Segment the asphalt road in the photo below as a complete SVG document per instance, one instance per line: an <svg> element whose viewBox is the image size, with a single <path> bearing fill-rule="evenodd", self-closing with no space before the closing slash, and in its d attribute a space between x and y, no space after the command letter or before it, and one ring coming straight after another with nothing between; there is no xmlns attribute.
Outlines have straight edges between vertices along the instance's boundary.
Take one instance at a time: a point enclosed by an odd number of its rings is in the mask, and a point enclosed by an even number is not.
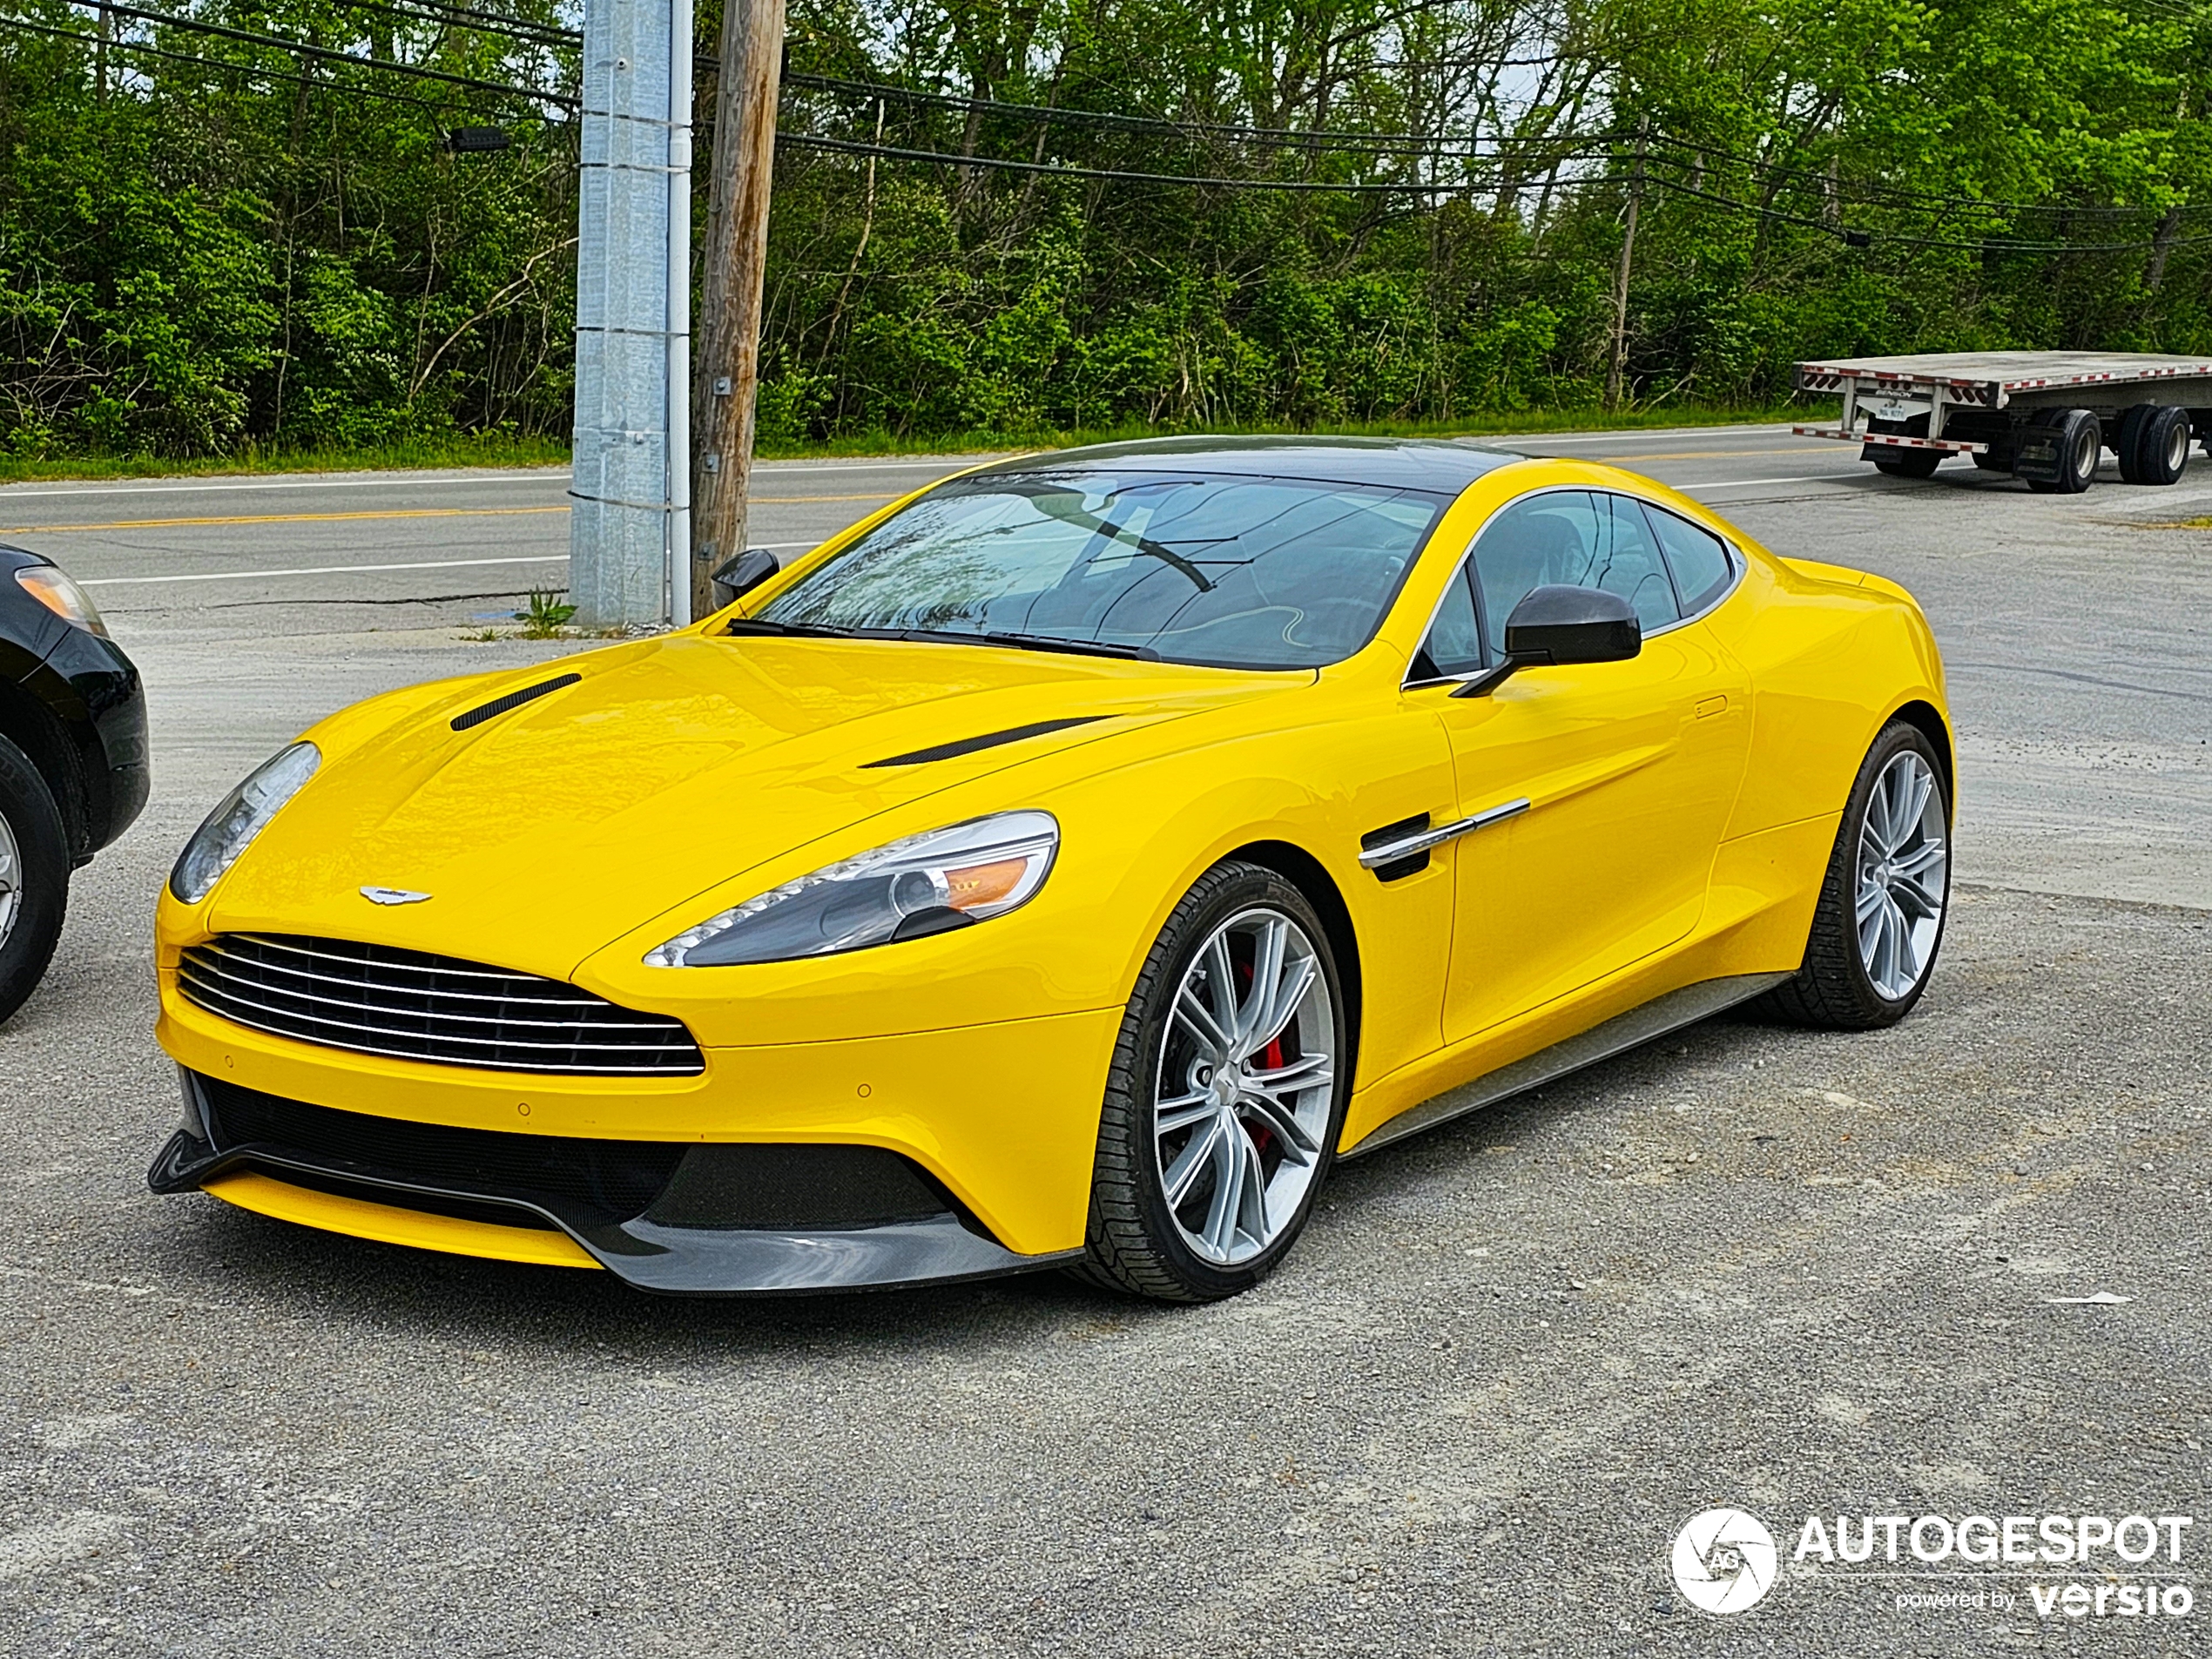
<svg viewBox="0 0 2212 1659"><path fill-rule="evenodd" d="M2203 1651L2202 1622L2038 1619L2018 1575L1932 1581L2012 1594L2012 1607L1899 1608L1931 1583L1798 1565L1750 1615L1710 1620L1675 1595L1667 1551L1691 1512L1738 1504L1791 1532L1805 1514L2199 1514L2208 1488L2208 946L2212 944L2212 531L2155 526L2212 511L2212 460L2175 487L2045 498L1953 464L1924 484L1879 478L1845 449L1762 427L1506 441L1514 448L1614 461L1689 489L1777 551L1872 568L1914 589L1950 661L1963 756L1957 907L1934 987L1911 1020L1874 1037L1823 1037L1725 1019L1344 1169L1292 1260L1261 1290L1217 1308L1163 1312L1046 1278L853 1300L715 1305L639 1298L594 1276L417 1255L285 1227L203 1199L152 1199L140 1175L174 1116L173 1082L149 1036L151 900L183 834L235 776L323 711L383 687L576 648L462 637L562 577L566 537L561 474L219 480L0 489L0 538L48 551L87 581L149 678L160 762L141 826L80 874L57 968L0 1041L0 1652L226 1655L1529 1654ZM801 546L960 461L917 459L764 467L753 539ZM2171 1573L2212 1597L2203 1536Z"/></svg>

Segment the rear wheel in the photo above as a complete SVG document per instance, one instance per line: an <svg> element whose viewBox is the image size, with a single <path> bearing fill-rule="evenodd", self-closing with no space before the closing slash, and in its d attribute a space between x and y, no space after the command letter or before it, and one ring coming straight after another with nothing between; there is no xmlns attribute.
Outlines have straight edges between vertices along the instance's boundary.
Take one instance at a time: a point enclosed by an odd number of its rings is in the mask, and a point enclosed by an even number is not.
<svg viewBox="0 0 2212 1659"><path fill-rule="evenodd" d="M2093 483L2102 449L2101 430L2096 416L2087 409L2054 410L2035 423L2054 428L2059 475L2054 479L2028 479L2030 489L2038 493L2082 493Z"/></svg>
<svg viewBox="0 0 2212 1659"><path fill-rule="evenodd" d="M1873 463L1878 470L1890 475L1922 479L1932 476L1941 463L1945 452L1933 449L1899 448L1874 455Z"/></svg>
<svg viewBox="0 0 2212 1659"><path fill-rule="evenodd" d="M1868 1029L1892 1024L1910 1010L1925 989L1940 945L1948 902L1950 804L1941 762L1925 733L1900 719L1884 729L1861 765L1838 829L1801 970L1767 997L1770 1010L1796 1023L1838 1029Z"/></svg>
<svg viewBox="0 0 2212 1659"><path fill-rule="evenodd" d="M1972 459L1977 469L2010 475L2013 469L2011 454L1985 451L1973 453Z"/></svg>
<svg viewBox="0 0 2212 1659"><path fill-rule="evenodd" d="M1199 1303L1232 1295L1257 1283L1280 1261L1302 1228L1331 1163L1345 1101L1344 999L1325 927L1302 894L1272 870L1231 861L1206 873L1176 908L1150 953L1123 1021L1103 1103L1088 1237L1088 1278L1157 1300Z"/></svg>
<svg viewBox="0 0 2212 1659"><path fill-rule="evenodd" d="M2127 427L2123 421L2121 448L2123 476L2130 482L2160 486L2169 485L2180 480L2187 466L2191 435L2189 418L2187 410L2176 408L2147 408L2134 425L2132 447L2128 442Z"/></svg>
<svg viewBox="0 0 2212 1659"><path fill-rule="evenodd" d="M71 864L60 813L41 774L18 747L0 738L0 1022L10 1017L34 990L51 958L64 921Z"/></svg>

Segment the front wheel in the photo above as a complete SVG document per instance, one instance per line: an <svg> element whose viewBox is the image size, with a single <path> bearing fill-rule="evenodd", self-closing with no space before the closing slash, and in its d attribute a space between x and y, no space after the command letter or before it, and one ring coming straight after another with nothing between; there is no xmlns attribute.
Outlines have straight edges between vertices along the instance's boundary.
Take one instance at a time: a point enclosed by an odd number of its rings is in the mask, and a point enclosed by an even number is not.
<svg viewBox="0 0 2212 1659"><path fill-rule="evenodd" d="M1271 870L1232 860L1207 872L1177 906L1149 954L1122 1023L1104 1096L1088 1235L1089 1278L1154 1299L1186 1303L1215 1300L1250 1288L1277 1265L1303 1227L1331 1163L1347 1095L1346 1015L1339 974L1325 928L1303 893Z"/></svg>
<svg viewBox="0 0 2212 1659"><path fill-rule="evenodd" d="M18 746L0 738L0 1022L10 1016L36 988L51 959L62 930L71 864L65 833L57 805L41 774Z"/></svg>
<svg viewBox="0 0 2212 1659"><path fill-rule="evenodd" d="M1771 1011L1795 1023L1834 1029L1871 1029L1892 1024L1911 1009L1925 988L1939 947L1948 905L1950 805L1941 760L1925 733L1899 719L1884 729L1864 761L1839 825L1801 970L1767 998Z"/></svg>

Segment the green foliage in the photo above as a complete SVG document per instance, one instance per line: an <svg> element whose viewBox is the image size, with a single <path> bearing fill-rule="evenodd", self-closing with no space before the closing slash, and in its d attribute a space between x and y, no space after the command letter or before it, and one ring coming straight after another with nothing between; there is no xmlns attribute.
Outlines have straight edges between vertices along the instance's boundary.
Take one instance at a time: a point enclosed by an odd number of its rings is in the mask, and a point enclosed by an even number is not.
<svg viewBox="0 0 2212 1659"><path fill-rule="evenodd" d="M556 592L533 590L529 594L526 609L516 613L516 619L523 624L517 637L530 639L550 639L563 637L564 626L575 617L577 608L575 604L563 601Z"/></svg>
<svg viewBox="0 0 2212 1659"><path fill-rule="evenodd" d="M1771 405L1787 395L1793 361L1855 352L2005 346L2211 350L2212 22L2121 0L1230 0L1207 8L1109 0L1079 8L990 0L887 9L799 0L791 16L793 69L953 93L956 102L921 105L793 81L783 127L937 152L1151 174L1421 188L1366 194L1057 177L785 148L778 160L758 428L763 448L1035 438L1128 428L1467 427L1545 410L1580 418L1601 402L1614 343L1614 282L1630 200L1639 222L1624 340L1629 403ZM115 47L0 30L0 476L90 451L128 466L323 450L420 454L470 442L541 447L565 435L573 365L574 123L523 98L326 64L303 85L296 57L244 42L118 21ZM574 90L577 54L345 0L202 0L197 16L344 51L500 82ZM503 124L518 146L496 157L448 155L441 128ZM1169 118L1170 130L1017 116L989 101ZM83 36L94 24L59 0L12 0L20 16ZM1303 142L1295 134L1413 132L1442 135L1436 145ZM213 68L129 54L125 41L219 62ZM551 0L511 0L509 17L558 23Z"/></svg>

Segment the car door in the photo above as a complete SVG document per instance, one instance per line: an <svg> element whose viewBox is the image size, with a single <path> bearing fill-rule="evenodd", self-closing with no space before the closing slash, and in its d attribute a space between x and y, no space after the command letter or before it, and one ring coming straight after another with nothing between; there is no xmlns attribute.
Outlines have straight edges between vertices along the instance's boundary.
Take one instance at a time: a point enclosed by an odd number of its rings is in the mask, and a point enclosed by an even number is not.
<svg viewBox="0 0 2212 1659"><path fill-rule="evenodd" d="M1639 502L1606 491L1542 490L1509 504L1483 528L1434 621L1406 695L1433 703L1450 739L1460 815L1483 825L1460 840L1453 867L1455 918L1443 1035L1452 1042L1574 992L1684 937L1703 908L1714 854L1745 765L1750 720L1749 676L1684 606L1656 523ZM1624 595L1636 609L1646 636L1639 656L1623 662L1522 670L1484 696L1452 695L1468 678L1502 658L1505 619L1529 590L1553 583L1598 586ZM1701 572L1692 604L1707 608L1726 591ZM1733 575L1732 556L1709 532L1676 519L1682 529L1703 537Z"/></svg>

